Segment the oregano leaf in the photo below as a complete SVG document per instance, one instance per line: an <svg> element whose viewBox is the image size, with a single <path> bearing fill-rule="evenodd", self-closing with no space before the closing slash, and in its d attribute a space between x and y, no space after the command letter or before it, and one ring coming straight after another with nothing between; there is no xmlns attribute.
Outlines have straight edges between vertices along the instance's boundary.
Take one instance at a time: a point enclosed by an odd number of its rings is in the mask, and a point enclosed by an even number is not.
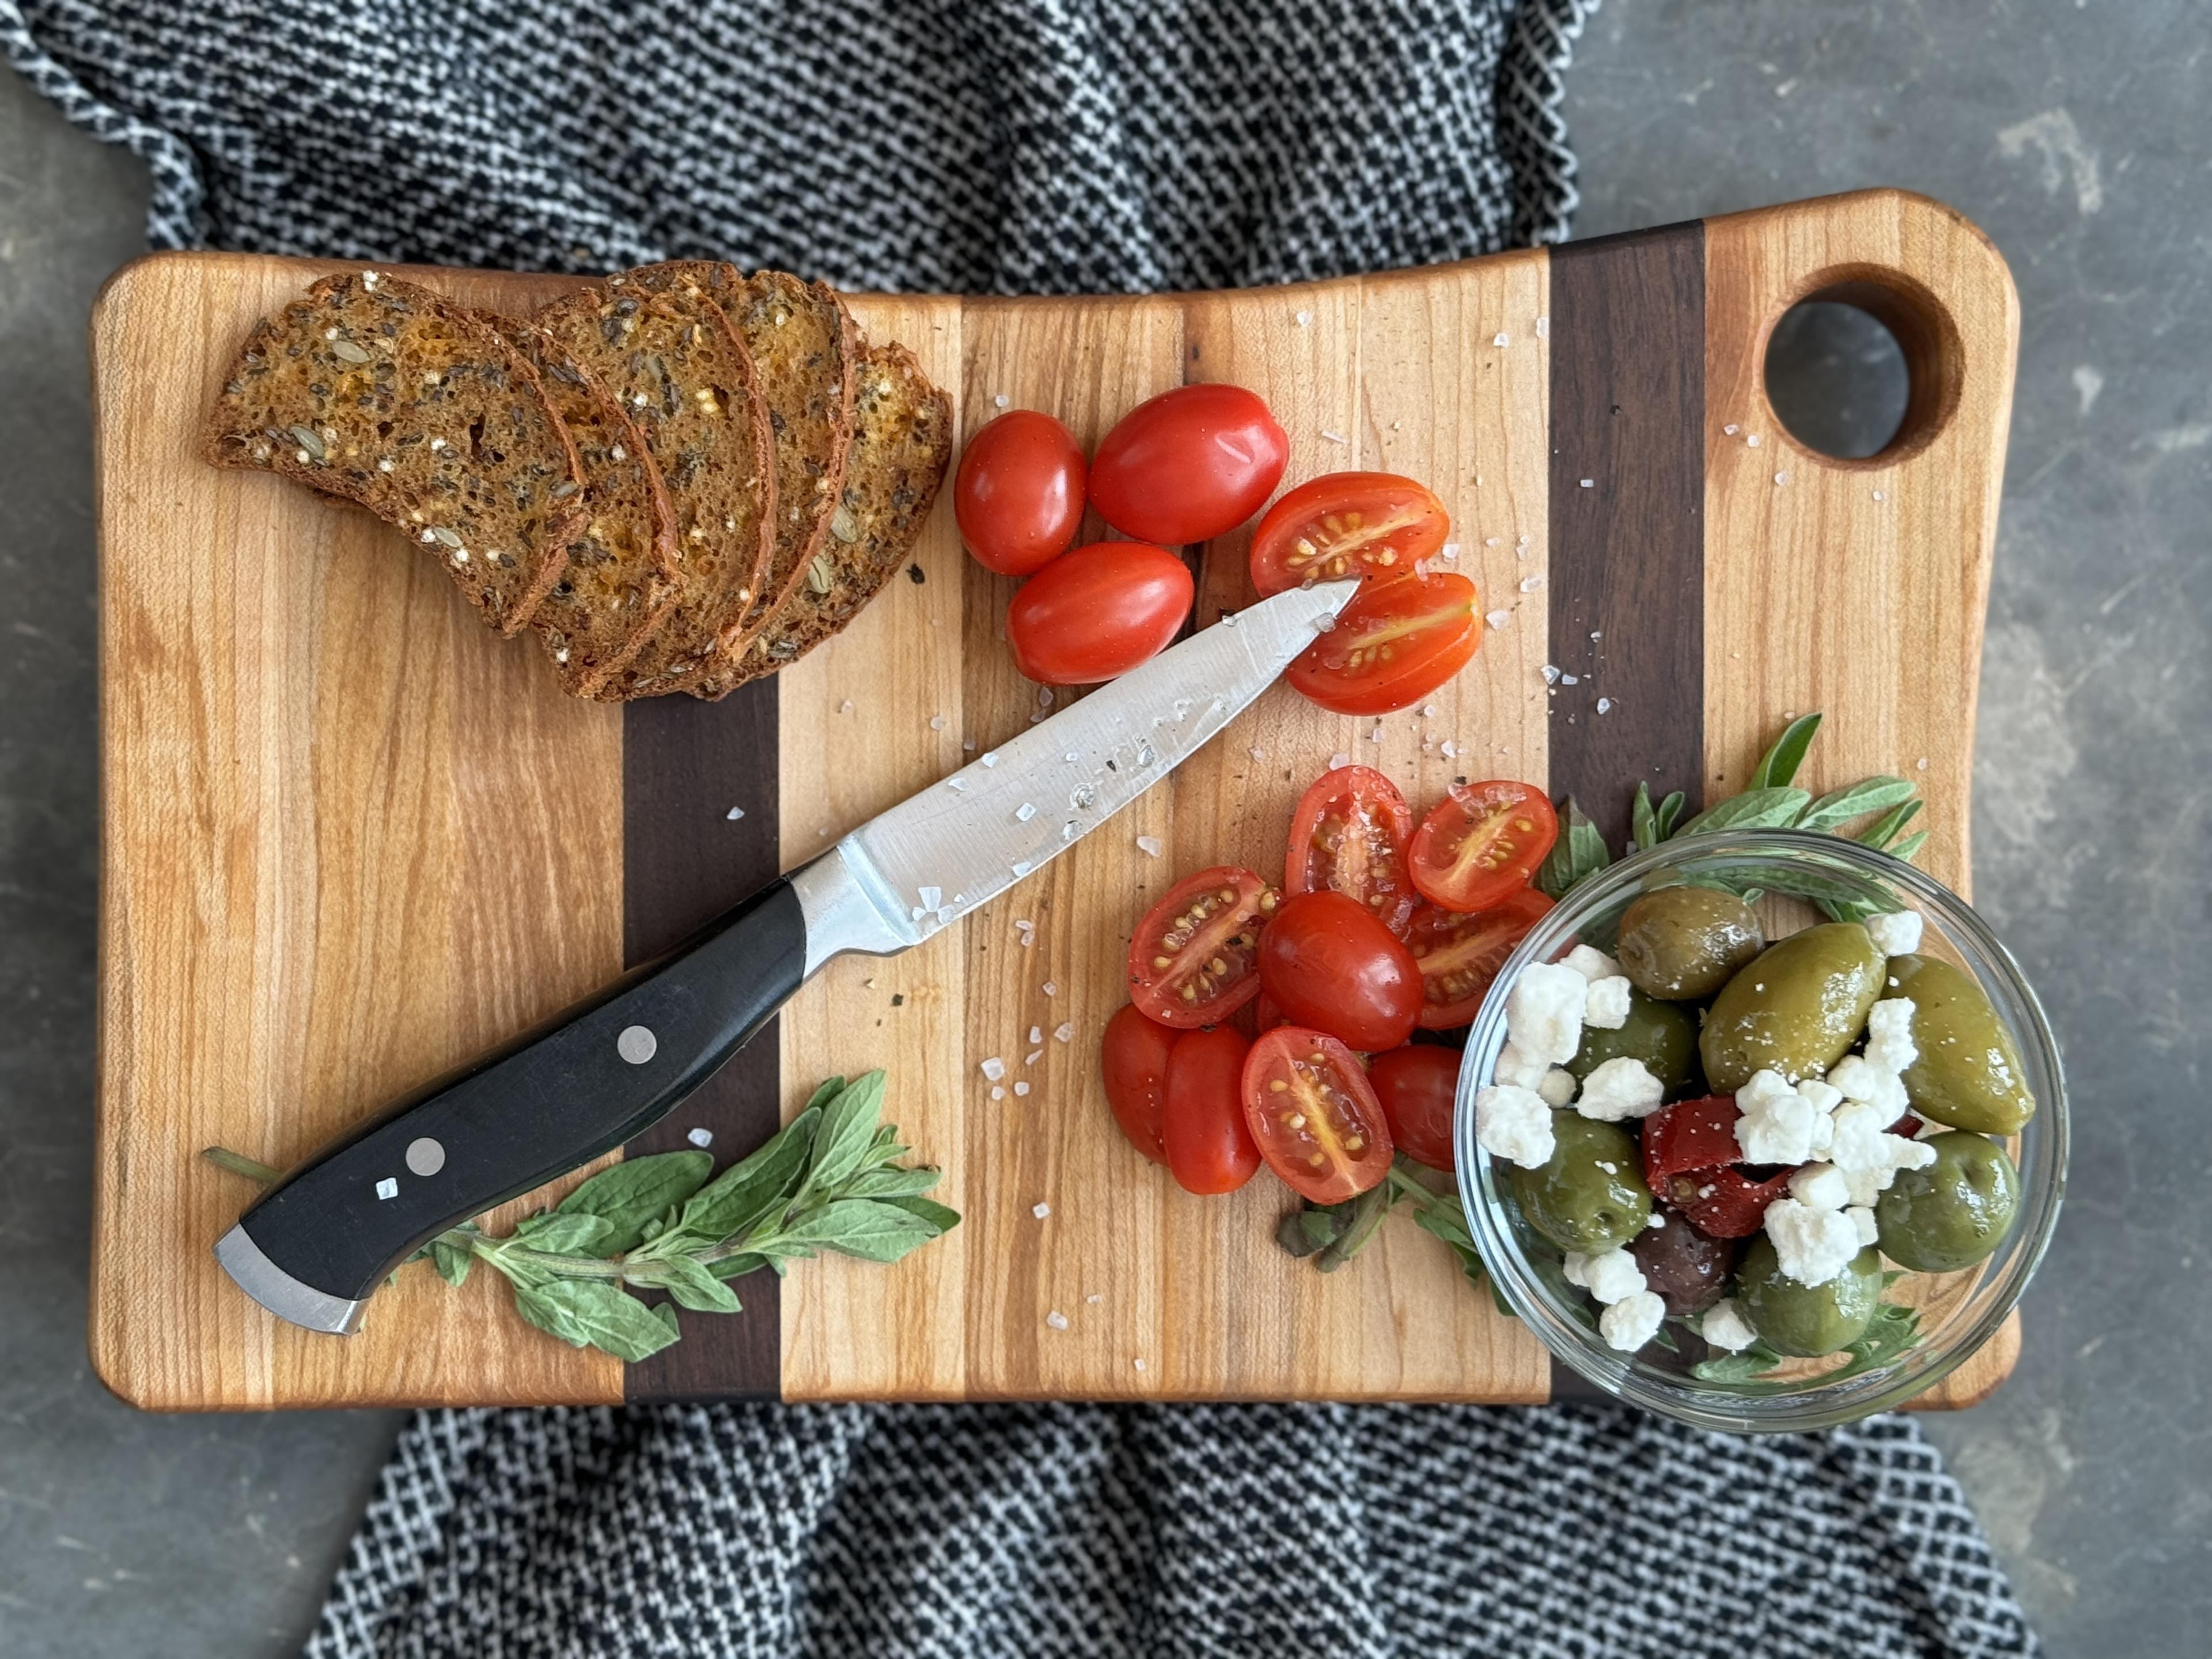
<svg viewBox="0 0 2212 1659"><path fill-rule="evenodd" d="M1792 722L1766 752L1753 773L1749 787L1753 791L1791 784L1821 723L1822 714L1812 712Z"/></svg>
<svg viewBox="0 0 2212 1659"><path fill-rule="evenodd" d="M1536 875L1536 885L1556 901L1583 880L1607 866L1612 860L1601 834L1583 812L1573 797L1569 795L1565 804L1559 836Z"/></svg>
<svg viewBox="0 0 2212 1659"><path fill-rule="evenodd" d="M611 1231L599 1245L605 1255L618 1254L634 1249L642 1239L645 1223L688 1199L707 1179L714 1166L711 1156L703 1151L688 1150L625 1159L587 1178L562 1200L555 1213L593 1215L605 1218Z"/></svg>
<svg viewBox="0 0 2212 1659"><path fill-rule="evenodd" d="M1677 833L1677 838L1728 830L1742 830L1790 827L1812 801L1808 792L1792 787L1777 786L1751 789L1725 799L1688 821Z"/></svg>

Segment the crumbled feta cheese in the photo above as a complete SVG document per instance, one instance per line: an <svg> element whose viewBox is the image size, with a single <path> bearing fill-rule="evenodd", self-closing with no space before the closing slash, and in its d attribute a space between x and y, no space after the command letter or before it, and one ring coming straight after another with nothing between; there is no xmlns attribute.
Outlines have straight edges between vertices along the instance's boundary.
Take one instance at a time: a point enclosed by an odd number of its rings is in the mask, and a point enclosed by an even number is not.
<svg viewBox="0 0 2212 1659"><path fill-rule="evenodd" d="M1870 1207L1894 1181L1895 1170L1885 1165L1871 1169L1847 1173L1846 1179L1850 1188L1850 1207Z"/></svg>
<svg viewBox="0 0 2212 1659"><path fill-rule="evenodd" d="M1588 981L1576 969L1559 964L1535 963L1524 969L1510 994L1506 1008L1509 1037L1523 1053L1554 1064L1565 1063L1577 1054L1588 991Z"/></svg>
<svg viewBox="0 0 2212 1659"><path fill-rule="evenodd" d="M1646 1290L1646 1279L1631 1251L1617 1247L1587 1257L1583 1284L1600 1304L1611 1305Z"/></svg>
<svg viewBox="0 0 2212 1659"><path fill-rule="evenodd" d="M1540 1168L1552 1158L1555 1145L1550 1108L1539 1095L1525 1088L1510 1085L1492 1085L1478 1091L1475 1101L1478 1142L1492 1155L1525 1168Z"/></svg>
<svg viewBox="0 0 2212 1659"><path fill-rule="evenodd" d="M1583 1023L1588 1028L1601 1030L1619 1030L1625 1025L1632 1007L1631 982L1625 975L1616 975L1591 981L1588 994Z"/></svg>
<svg viewBox="0 0 2212 1659"><path fill-rule="evenodd" d="M1775 1249L1781 1273L1809 1287L1828 1283L1844 1271L1860 1250L1856 1224L1838 1210L1816 1209L1793 1198L1782 1198L1766 1207L1763 1225Z"/></svg>
<svg viewBox="0 0 2212 1659"><path fill-rule="evenodd" d="M1615 1123L1624 1119L1646 1117L1660 1106L1665 1092L1663 1084L1650 1073L1640 1059L1625 1054L1601 1062L1585 1077L1575 1108L1583 1117Z"/></svg>
<svg viewBox="0 0 2212 1659"><path fill-rule="evenodd" d="M1787 1087L1755 1091L1748 1085L1735 1096L1741 1115L1735 1128L1743 1161L1754 1164L1799 1164L1810 1160L1816 1120L1820 1116L1802 1096ZM1751 1084L1776 1074L1764 1072L1754 1075Z"/></svg>
<svg viewBox="0 0 2212 1659"><path fill-rule="evenodd" d="M1571 968L1593 982L1620 975L1623 970L1615 958L1589 945L1578 944L1562 960L1561 965Z"/></svg>
<svg viewBox="0 0 2212 1659"><path fill-rule="evenodd" d="M1872 1105L1881 1113L1883 1124L1893 1121L1908 1108L1906 1091L1897 1073L1876 1066L1862 1055L1847 1055L1831 1068L1826 1080L1844 1095L1848 1101Z"/></svg>
<svg viewBox="0 0 2212 1659"><path fill-rule="evenodd" d="M1570 1250L1565 1253L1562 1267L1563 1278L1571 1285L1587 1287L1586 1268L1590 1258L1589 1255L1580 1251Z"/></svg>
<svg viewBox="0 0 2212 1659"><path fill-rule="evenodd" d="M1790 1197L1813 1209L1834 1210L1844 1208L1850 1200L1847 1178L1832 1164L1816 1162L1803 1165L1792 1175L1787 1186Z"/></svg>
<svg viewBox="0 0 2212 1659"><path fill-rule="evenodd" d="M1864 924L1877 949L1887 957L1911 954L1918 950L1923 928L1923 917L1917 913L1910 910L1872 916Z"/></svg>
<svg viewBox="0 0 2212 1659"><path fill-rule="evenodd" d="M1644 1347L1659 1331L1665 1318L1665 1305L1660 1297L1647 1291L1636 1293L1607 1308L1600 1319L1600 1332L1610 1346L1622 1352L1633 1352Z"/></svg>
<svg viewBox="0 0 2212 1659"><path fill-rule="evenodd" d="M1535 1092L1550 1106L1555 1109L1564 1108L1574 1101L1577 1090L1577 1082L1572 1073L1561 1067L1552 1067L1547 1069L1537 1084Z"/></svg>
<svg viewBox="0 0 2212 1659"><path fill-rule="evenodd" d="M1525 1054L1516 1045L1509 1041L1501 1049L1493 1073L1493 1082L1533 1091L1537 1090L1549 1068L1547 1062Z"/></svg>
<svg viewBox="0 0 2212 1659"><path fill-rule="evenodd" d="M1887 1125L1896 1120L1876 1106L1854 1100L1838 1108L1833 1115L1834 1131L1829 1161L1847 1175L1874 1170L1883 1166L1886 1158L1881 1144Z"/></svg>
<svg viewBox="0 0 2212 1659"><path fill-rule="evenodd" d="M1740 1352L1757 1341L1757 1334L1742 1316L1734 1298L1723 1298L1705 1312L1700 1325L1702 1338L1711 1346L1731 1352Z"/></svg>
<svg viewBox="0 0 2212 1659"><path fill-rule="evenodd" d="M1862 1248L1872 1246L1878 1243L1879 1232L1875 1210L1869 1206L1854 1205L1847 1208L1844 1212L1856 1226Z"/></svg>
<svg viewBox="0 0 2212 1659"><path fill-rule="evenodd" d="M1916 1006L1909 999L1899 998L1878 1000L1869 1011L1864 1060L1878 1070L1900 1074L1918 1058L1918 1049L1911 1032Z"/></svg>
<svg viewBox="0 0 2212 1659"><path fill-rule="evenodd" d="M1735 1100L1740 1109L1748 1111L1767 1102L1779 1100L1801 1092L1783 1079L1781 1074L1771 1069L1762 1069L1755 1072L1736 1092Z"/></svg>
<svg viewBox="0 0 2212 1659"><path fill-rule="evenodd" d="M1656 1208L1647 1218L1645 1231L1660 1231L1664 1229L1667 1224L1664 1214Z"/></svg>
<svg viewBox="0 0 2212 1659"><path fill-rule="evenodd" d="M1808 1078L1796 1085L1796 1091L1812 1104L1816 1111L1824 1114L1832 1113L1843 1101L1841 1091L1821 1079Z"/></svg>

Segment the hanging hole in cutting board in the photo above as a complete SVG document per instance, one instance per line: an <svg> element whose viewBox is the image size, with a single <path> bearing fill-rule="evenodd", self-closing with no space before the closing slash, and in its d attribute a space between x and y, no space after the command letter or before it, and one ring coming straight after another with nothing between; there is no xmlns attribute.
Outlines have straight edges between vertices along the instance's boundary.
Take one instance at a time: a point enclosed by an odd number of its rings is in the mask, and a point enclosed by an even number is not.
<svg viewBox="0 0 2212 1659"><path fill-rule="evenodd" d="M1850 267L1821 273L1769 330L1762 362L1763 390L1776 418L1795 441L1819 454L1845 463L1887 465L1925 447L1958 404L1961 353L1958 327L1935 294L1899 272L1878 267Z"/></svg>

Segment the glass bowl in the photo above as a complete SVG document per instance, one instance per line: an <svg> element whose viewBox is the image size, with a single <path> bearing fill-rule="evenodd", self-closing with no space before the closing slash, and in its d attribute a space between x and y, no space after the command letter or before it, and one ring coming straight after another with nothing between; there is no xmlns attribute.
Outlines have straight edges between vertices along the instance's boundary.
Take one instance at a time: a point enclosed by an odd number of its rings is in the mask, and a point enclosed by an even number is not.
<svg viewBox="0 0 2212 1659"><path fill-rule="evenodd" d="M2063 1200L2068 1158L2068 1110L2058 1052L2043 1010L2014 958L1966 902L1909 864L1850 841L1796 830L1759 830L1694 836L1640 852L1589 878L1546 915L1507 960L1472 1026L1459 1079L1455 1128L1460 1194L1477 1247L1502 1297L1557 1358L1606 1392L1692 1426L1737 1432L1799 1431L1831 1426L1897 1406L1933 1386L1988 1341L2018 1301L2046 1249ZM1611 951L1622 910L1643 891L1687 880L1759 890L1771 939L1824 919L1799 894L1868 900L1883 909L1914 908L1923 919L1922 953L1946 957L1975 975L2015 1042L2038 1110L2008 1144L2020 1169L2021 1203L2011 1232L1986 1261L1954 1273L1906 1275L1883 1295L1920 1310L1920 1341L1886 1363L1828 1382L1844 1357L1790 1362L1755 1382L1703 1381L1691 1369L1709 1350L1676 1321L1663 1328L1674 1351L1655 1340L1634 1356L1609 1348L1595 1330L1595 1307L1559 1276L1560 1251L1525 1223L1504 1180L1507 1168L1475 1141L1474 1096L1489 1079L1505 1037L1505 1001L1514 982L1528 964L1557 960L1578 941Z"/></svg>

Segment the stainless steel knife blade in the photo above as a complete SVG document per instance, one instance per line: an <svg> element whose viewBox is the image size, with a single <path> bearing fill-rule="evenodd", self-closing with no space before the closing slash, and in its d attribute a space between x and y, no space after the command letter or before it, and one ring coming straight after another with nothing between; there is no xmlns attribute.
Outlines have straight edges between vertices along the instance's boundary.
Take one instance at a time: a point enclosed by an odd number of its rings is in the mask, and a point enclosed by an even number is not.
<svg viewBox="0 0 2212 1659"><path fill-rule="evenodd" d="M886 953L915 945L1051 860L1146 791L1215 735L1273 682L1318 633L1327 630L1358 586L1348 579L1279 594L1218 622L848 834L828 858L792 878L808 914L808 970L845 949Z"/></svg>

